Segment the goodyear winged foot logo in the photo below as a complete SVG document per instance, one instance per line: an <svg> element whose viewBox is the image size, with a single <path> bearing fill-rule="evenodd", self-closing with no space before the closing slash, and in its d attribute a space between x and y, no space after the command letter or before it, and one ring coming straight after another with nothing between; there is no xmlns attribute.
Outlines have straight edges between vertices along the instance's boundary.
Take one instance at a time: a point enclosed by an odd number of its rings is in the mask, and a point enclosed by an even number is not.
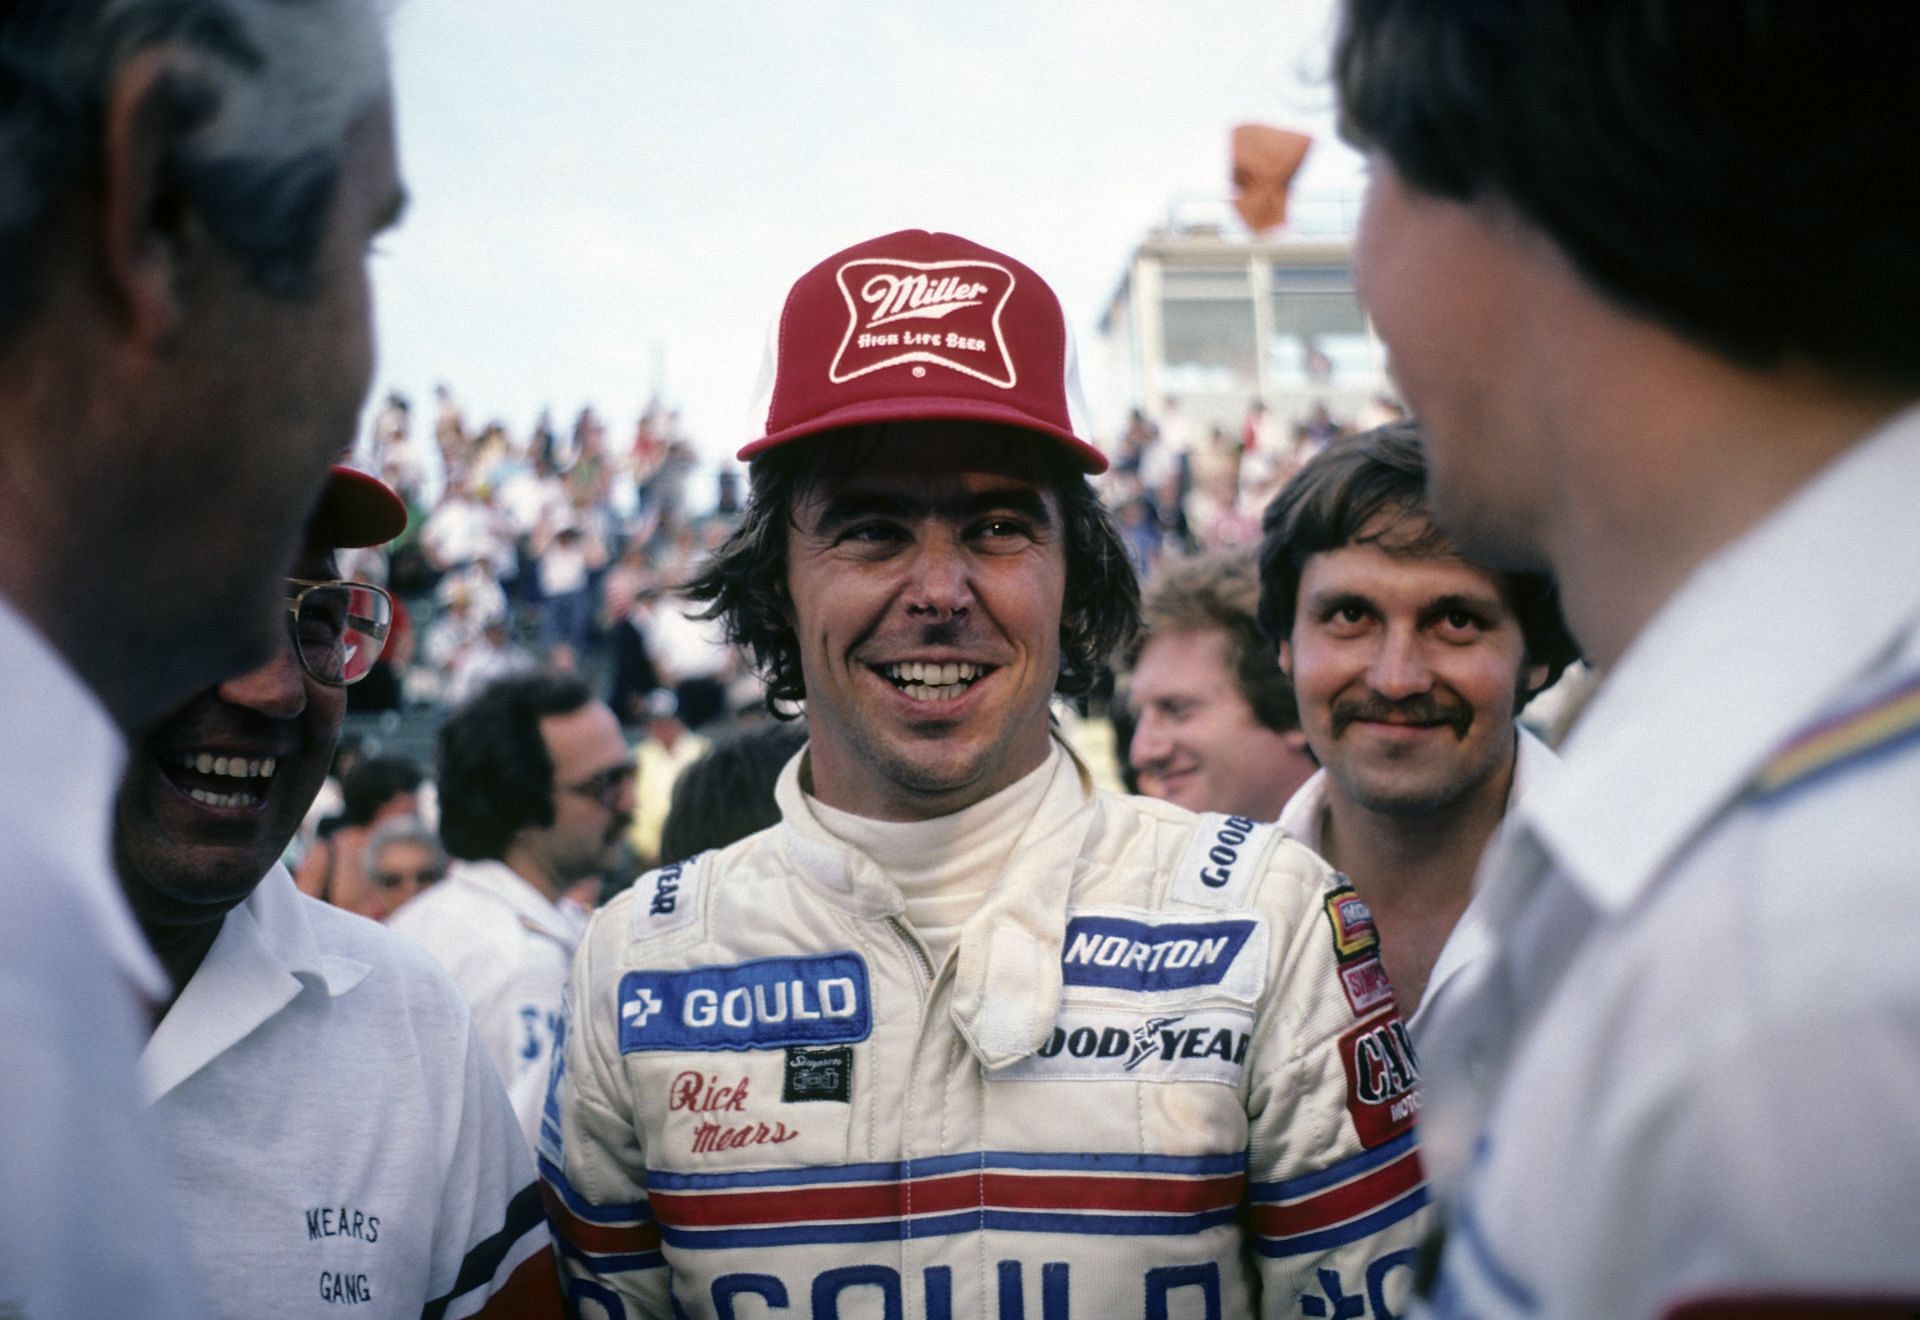
<svg viewBox="0 0 1920 1320"><path fill-rule="evenodd" d="M865 258L844 263L835 274L849 312L849 325L828 372L831 382L843 383L893 365L935 364L1003 389L1012 389L1018 380L1000 325L1001 314L1013 290L1016 279L1009 268L989 261L914 262L883 258Z"/></svg>

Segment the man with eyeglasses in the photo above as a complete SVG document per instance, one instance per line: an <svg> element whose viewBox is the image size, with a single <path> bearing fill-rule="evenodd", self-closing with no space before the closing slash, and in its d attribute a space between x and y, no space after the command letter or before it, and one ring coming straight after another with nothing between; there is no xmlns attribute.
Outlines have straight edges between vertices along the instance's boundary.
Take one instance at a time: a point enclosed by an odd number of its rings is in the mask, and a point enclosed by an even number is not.
<svg viewBox="0 0 1920 1320"><path fill-rule="evenodd" d="M477 1028L508 1089L530 1150L538 1138L548 1065L570 962L585 925L585 914L561 897L571 885L614 866L634 808L634 764L616 716L576 678L538 673L496 681L454 712L438 735L438 783L441 838L456 862L447 877L394 913L389 927L423 944L448 969L471 1003Z"/></svg>
<svg viewBox="0 0 1920 1320"><path fill-rule="evenodd" d="M529 1162L508 1103L457 988L420 950L367 922L299 893L279 858L324 778L342 727L346 687L371 671L389 628L391 603L378 587L336 580L334 549L383 543L405 525L405 507L375 479L336 467L288 587L288 629L278 655L263 666L207 689L176 710L135 748L116 802L114 846L122 886L138 922L179 992L158 1013L139 1063L143 1090L167 1129L192 1262L211 1295L211 1316L285 1315L321 1303L376 1305L382 1314L545 1315L558 1312L556 1279Z"/></svg>

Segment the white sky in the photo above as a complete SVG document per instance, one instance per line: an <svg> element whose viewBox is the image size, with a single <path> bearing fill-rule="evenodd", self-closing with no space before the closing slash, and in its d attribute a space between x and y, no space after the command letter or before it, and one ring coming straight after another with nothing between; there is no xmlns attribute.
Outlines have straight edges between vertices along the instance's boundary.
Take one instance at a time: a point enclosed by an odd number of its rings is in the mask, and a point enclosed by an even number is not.
<svg viewBox="0 0 1920 1320"><path fill-rule="evenodd" d="M717 458L746 441L747 408L770 320L794 277L840 247L902 227L948 229L1008 251L1040 272L1058 291L1089 363L1096 323L1136 244L1177 198L1225 198L1229 128L1246 119L1304 129L1317 139L1295 188L1296 199L1356 199L1359 159L1334 137L1327 63L1333 0L1225 0L1203 5L1141 0L699 0L564 0L400 0L393 31L402 164L413 201L375 266L382 351L375 396L400 389L427 420L434 383L448 381L473 423L498 416L522 436L544 404L565 429L582 403L594 403L622 447L657 378L702 455ZM1094 398L1096 416L1128 401Z"/></svg>

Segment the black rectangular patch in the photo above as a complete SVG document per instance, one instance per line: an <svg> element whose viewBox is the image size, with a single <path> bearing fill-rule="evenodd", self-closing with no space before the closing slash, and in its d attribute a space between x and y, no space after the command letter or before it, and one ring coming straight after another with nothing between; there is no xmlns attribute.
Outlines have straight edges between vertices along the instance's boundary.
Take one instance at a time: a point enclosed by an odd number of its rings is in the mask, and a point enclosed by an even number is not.
<svg viewBox="0 0 1920 1320"><path fill-rule="evenodd" d="M852 1047L843 1045L828 1047L789 1047L787 1051L782 1098L784 1102L832 1101L851 1102Z"/></svg>

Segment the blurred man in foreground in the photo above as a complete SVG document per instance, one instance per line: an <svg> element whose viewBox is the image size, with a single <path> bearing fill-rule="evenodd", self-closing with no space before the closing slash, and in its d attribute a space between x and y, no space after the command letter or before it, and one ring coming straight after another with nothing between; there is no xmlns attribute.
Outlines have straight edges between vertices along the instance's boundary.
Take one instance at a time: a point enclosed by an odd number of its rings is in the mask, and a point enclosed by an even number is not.
<svg viewBox="0 0 1920 1320"><path fill-rule="evenodd" d="M769 703L805 700L809 743L776 784L781 824L644 878L598 913L577 958L540 1165L579 1309L712 1317L805 1307L812 1315L1033 1316L1389 1314L1406 1292L1425 1199L1411 1132L1417 1097L1411 1056L1390 1003L1362 1016L1340 992L1323 863L1270 826L1102 792L1048 723L1053 694L1085 692L1136 626L1137 596L1125 549L1085 476L1106 462L1085 440L1063 314L1049 286L1013 258L950 234L903 230L837 253L800 277L782 310L763 435L748 446L752 492L742 525L690 587L769 672Z"/></svg>
<svg viewBox="0 0 1920 1320"><path fill-rule="evenodd" d="M1558 768L1552 752L1516 722L1520 708L1559 677L1575 652L1556 609L1551 579L1539 574L1503 574L1466 561L1428 519L1423 490L1425 468L1417 426L1403 422L1334 443L1305 465L1268 507L1260 556L1261 617L1292 685L1307 735L1324 768L1289 801L1279 823L1347 876L1380 935L1380 952L1343 968L1343 974L1377 991L1388 981L1418 1043L1431 1004L1446 984L1487 951L1485 908L1499 900L1474 891L1475 868L1506 812Z"/></svg>
<svg viewBox="0 0 1920 1320"><path fill-rule="evenodd" d="M0 1009L18 1065L1 1069L0 1310L36 1317L201 1314L134 1080L141 1002L167 994L111 880L107 812L129 738L200 689L267 658L280 638L279 594L333 454L350 444L371 367L367 245L399 212L382 23L372 1L19 0L0 9L0 556L0 665L11 691L0 725L11 768L0 781Z"/></svg>
<svg viewBox="0 0 1920 1320"><path fill-rule="evenodd" d="M347 686L369 672L386 634L391 608L379 588L337 581L334 549L385 542L405 525L405 506L376 480L338 468L288 586L288 630L273 661L194 696L135 748L116 804L114 841L122 885L138 921L180 991L161 1013L140 1061L143 1087L165 1124L192 1258L210 1297L207 1317L301 1314L316 1303L369 1306L386 1315L437 1313L515 1317L558 1313L556 1277L530 1166L505 1096L454 985L417 947L298 891L279 858L326 773L342 723Z"/></svg>
<svg viewBox="0 0 1920 1320"><path fill-rule="evenodd" d="M438 782L442 842L458 861L447 877L392 914L390 928L422 944L445 966L472 1005L476 1027L507 1087L530 1151L537 1140L548 1065L557 1032L568 966L583 929L585 916L563 896L572 885L616 866L633 808L634 764L614 713L571 676L534 675L495 682L454 713L439 731Z"/></svg>
<svg viewBox="0 0 1920 1320"><path fill-rule="evenodd" d="M1132 668L1128 697L1137 718L1129 749L1131 766L1154 795L1197 812L1216 812L1265 822L1276 820L1288 799L1316 770L1290 687L1256 621L1260 587L1252 559L1244 553L1164 560L1142 596L1143 640Z"/></svg>
<svg viewBox="0 0 1920 1320"><path fill-rule="evenodd" d="M1573 631L1606 677L1564 748L1564 775L1522 801L1486 861L1506 895L1494 927L1501 954L1428 1025L1430 1167L1456 1191L1436 1309L1465 1315L1648 1316L1686 1296L1774 1294L1778 1313L1801 1314L1822 1293L1920 1292L1920 1105L1920 902L1920 518L1920 218L1905 180L1920 144L1920 103L1885 91L1910 79L1920 7L1774 3L1482 6L1351 0L1335 60L1346 127L1372 164L1355 254L1359 288L1427 438L1432 513L1463 553L1504 567L1553 569Z"/></svg>

